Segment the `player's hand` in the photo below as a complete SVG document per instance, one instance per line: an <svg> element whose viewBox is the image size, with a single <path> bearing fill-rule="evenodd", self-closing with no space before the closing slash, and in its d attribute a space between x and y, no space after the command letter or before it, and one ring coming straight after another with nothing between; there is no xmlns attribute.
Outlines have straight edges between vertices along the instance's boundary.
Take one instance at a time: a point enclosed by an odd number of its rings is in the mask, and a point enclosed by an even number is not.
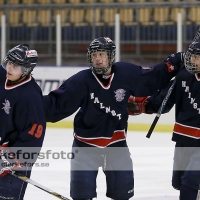
<svg viewBox="0 0 200 200"><path fill-rule="evenodd" d="M13 156L13 154L9 151L8 144L9 143L5 143L1 145L0 150L0 176L4 176L8 174L10 171L14 171L18 169L23 168L23 164Z"/></svg>
<svg viewBox="0 0 200 200"><path fill-rule="evenodd" d="M184 62L184 58L185 52L177 52L177 53L169 55L168 58L164 61L167 63L168 63L178 69L179 69L183 66Z"/></svg>
<svg viewBox="0 0 200 200"><path fill-rule="evenodd" d="M138 115L144 113L146 113L146 111L145 107L148 102L148 97L140 97L130 96L128 100L128 114L131 115Z"/></svg>

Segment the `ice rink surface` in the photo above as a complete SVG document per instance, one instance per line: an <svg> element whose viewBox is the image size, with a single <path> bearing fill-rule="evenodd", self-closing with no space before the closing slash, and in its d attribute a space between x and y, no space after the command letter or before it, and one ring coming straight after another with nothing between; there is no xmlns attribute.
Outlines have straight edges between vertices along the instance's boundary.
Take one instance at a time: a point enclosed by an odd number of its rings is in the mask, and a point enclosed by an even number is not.
<svg viewBox="0 0 200 200"><path fill-rule="evenodd" d="M129 131L128 133L127 140L130 150L133 162L135 186L134 190L135 196L130 200L178 200L179 191L173 189L171 185L171 179L173 160L173 152L175 143L171 141L171 133L162 133L154 132L149 140L146 137L146 132L135 132ZM69 129L63 129L47 128L46 134L42 150L42 152L49 152L48 157L36 160L38 166L33 168L31 179L60 194L70 199L70 172L69 168L71 147L73 139L73 130ZM26 191L25 200L53 200L57 198L29 184ZM106 184L104 175L100 167L97 179L97 200L103 200L110 199L105 196L106 190ZM69 152L65 156L61 158L61 151Z"/></svg>

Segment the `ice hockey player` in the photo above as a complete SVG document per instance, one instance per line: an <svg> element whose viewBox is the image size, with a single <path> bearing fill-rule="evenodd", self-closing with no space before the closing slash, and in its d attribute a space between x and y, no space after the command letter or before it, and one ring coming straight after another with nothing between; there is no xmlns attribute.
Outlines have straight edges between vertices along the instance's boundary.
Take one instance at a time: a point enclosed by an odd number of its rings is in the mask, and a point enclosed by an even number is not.
<svg viewBox="0 0 200 200"><path fill-rule="evenodd" d="M178 66L172 68L171 64L163 62L151 67L145 68L129 63L123 62L114 62L116 47L112 40L107 37L100 37L92 41L88 48L87 57L90 69L82 70L68 79L56 90L43 97L47 122L56 122L64 118L69 116L78 110L74 120L74 140L73 145L74 159L71 160L71 174L70 195L75 200L90 200L96 197L96 180L98 172L98 168L102 167L106 177L107 189L106 196L115 200L127 200L133 196L134 192L134 182L132 165L132 161L128 147L126 142L128 114L127 109L128 99L130 95L151 95L166 85L177 72ZM177 57L181 57L178 53Z"/></svg>
<svg viewBox="0 0 200 200"><path fill-rule="evenodd" d="M27 185L27 183L18 179L9 173L17 171L21 174L30 177L32 166L37 158L37 154L40 150L43 142L46 125L43 104L43 96L40 88L31 75L32 72L37 63L38 57L37 52L25 44L21 44L8 51L0 67L0 100L1 104L0 115L0 179L0 199L5 200L5 199L14 200L23 200L23 199ZM25 158L31 156L31 158L23 160ZM26 152L26 156L22 155ZM28 156L27 153L31 154Z"/></svg>
<svg viewBox="0 0 200 200"><path fill-rule="evenodd" d="M176 77L176 84L164 109L163 113L169 112L175 104L175 121L172 138L173 141L176 142L174 156L174 161L172 181L172 185L175 189L180 190L180 200L197 200L197 193L200 183L200 113L200 39L197 39L190 45L184 57L184 67L179 70ZM129 114L132 115L143 113L157 113L160 106L171 84L170 82L169 86L163 89L156 94L150 97L130 97L128 106L129 110Z"/></svg>

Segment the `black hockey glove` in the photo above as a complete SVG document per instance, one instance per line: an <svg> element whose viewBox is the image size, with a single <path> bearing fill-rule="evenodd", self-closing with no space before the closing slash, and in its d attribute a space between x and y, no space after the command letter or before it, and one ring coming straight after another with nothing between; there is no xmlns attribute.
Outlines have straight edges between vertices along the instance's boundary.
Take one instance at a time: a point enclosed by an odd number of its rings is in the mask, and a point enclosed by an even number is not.
<svg viewBox="0 0 200 200"><path fill-rule="evenodd" d="M17 169L23 168L23 164L13 156L13 155L9 150L8 146L8 142L4 143L3 143L0 148L0 176L4 176L8 174L11 171L13 171Z"/></svg>
<svg viewBox="0 0 200 200"><path fill-rule="evenodd" d="M178 52L174 54L172 54L169 56L168 57L166 60L163 60L167 63L168 63L178 69L176 70L178 70L183 66L184 62L184 58L185 52Z"/></svg>

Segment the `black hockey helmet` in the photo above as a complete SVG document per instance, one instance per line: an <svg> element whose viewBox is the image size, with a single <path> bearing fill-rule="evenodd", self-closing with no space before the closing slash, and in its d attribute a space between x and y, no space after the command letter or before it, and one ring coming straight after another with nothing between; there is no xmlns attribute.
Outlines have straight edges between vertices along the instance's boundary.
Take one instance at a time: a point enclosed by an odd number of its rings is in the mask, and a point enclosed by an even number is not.
<svg viewBox="0 0 200 200"><path fill-rule="evenodd" d="M195 56L200 56L200 39L198 39L194 41L193 40L192 45L191 43L184 57L184 63L186 68L191 74L200 73L200 70L198 70L199 67L193 63L191 63L191 58L192 54L193 56L197 55Z"/></svg>
<svg viewBox="0 0 200 200"><path fill-rule="evenodd" d="M90 44L88 48L87 55L87 59L89 63L89 66L94 73L97 74L104 74L110 69L114 62L115 58L116 47L113 41L108 37L100 37L98 38L93 40ZM109 61L109 63L107 67L105 68L95 68L92 61L91 57L91 53L99 51L107 52L108 57Z"/></svg>
<svg viewBox="0 0 200 200"><path fill-rule="evenodd" d="M17 46L8 51L7 55L5 57L2 62L2 66L6 69L6 65L8 61L12 62L15 65L21 66L22 68L22 73L26 75L29 75L33 70L37 63L38 59L37 51L36 50L32 50L27 44L21 44Z"/></svg>

